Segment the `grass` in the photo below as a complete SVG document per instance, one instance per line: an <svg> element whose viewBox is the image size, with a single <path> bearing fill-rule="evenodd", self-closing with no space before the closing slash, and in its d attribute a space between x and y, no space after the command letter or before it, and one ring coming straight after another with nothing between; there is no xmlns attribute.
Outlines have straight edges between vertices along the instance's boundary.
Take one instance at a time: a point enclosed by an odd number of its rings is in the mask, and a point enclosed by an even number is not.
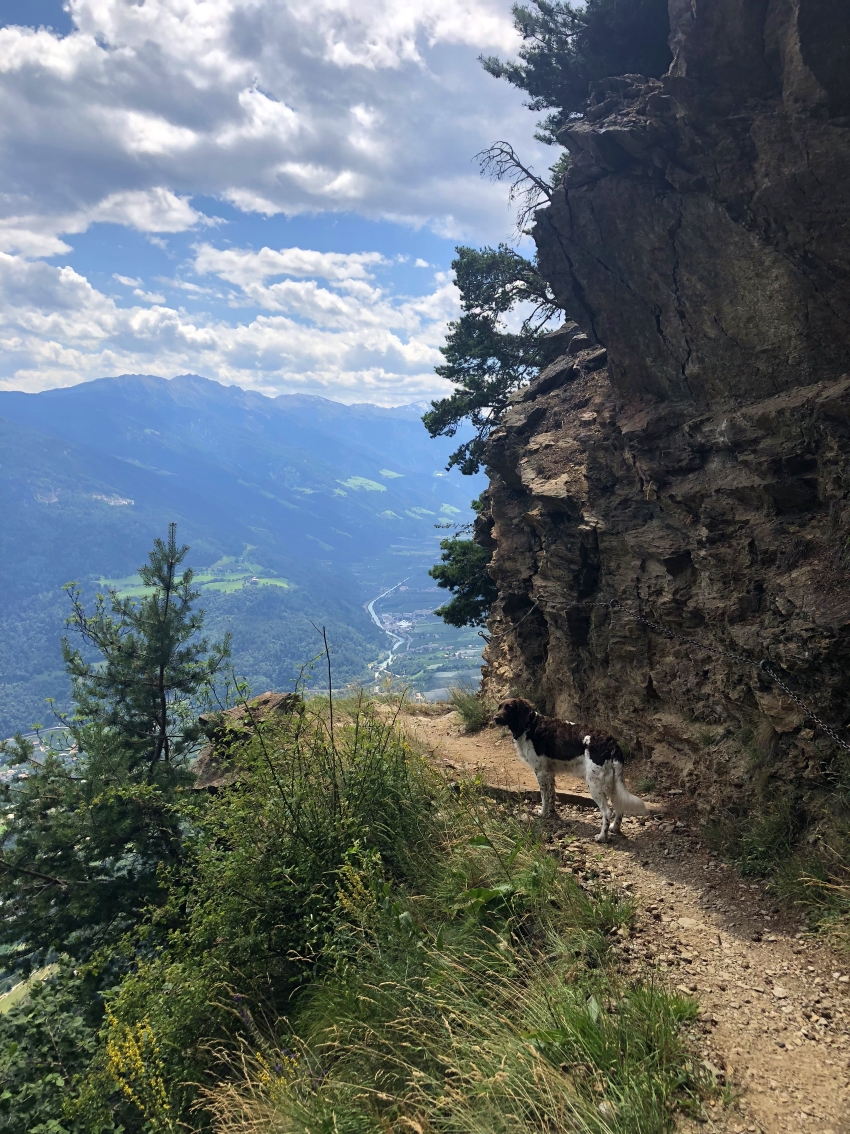
<svg viewBox="0 0 850 1134"><path fill-rule="evenodd" d="M838 784L838 789L818 806L786 794L750 802L748 807L722 813L706 825L705 832L708 843L734 865L743 876L766 879L773 894L807 918L812 929L830 933L837 946L850 953L850 819L847 790Z"/></svg>
<svg viewBox="0 0 850 1134"><path fill-rule="evenodd" d="M618 943L632 931L634 907L614 892L579 883L552 855L533 827L484 798L475 782L448 781L364 697L354 696L332 703L312 699L301 714L267 725L239 756L240 785L211 799L196 819L192 869L175 883L167 936L156 950L145 932L145 958L111 999L105 1062L90 1088L109 1107L118 1090L126 1100L154 1081L152 1130L189 1129L225 1134L378 1134L389 1131L451 1134L668 1134L681 1111L698 1116L713 1084L692 1050L688 1030L698 1011L695 1001L664 988L651 973L628 977L618 972Z"/></svg>
<svg viewBox="0 0 850 1134"><path fill-rule="evenodd" d="M375 1134L393 1129L452 1134L523 1134L540 1131L604 1134L656 1134L671 1130L678 1111L701 1115L701 1097L713 1088L690 1051L682 1032L697 1014L696 1002L648 981L626 981L613 970L610 943L631 924L632 907L609 892L585 893L570 875L565 875L525 827L493 818L470 788L440 798L440 838L416 890L392 888L376 860L361 858L340 876L337 900L342 918L334 974L313 987L290 1019L280 1022L277 1041L241 1051L239 1081L224 1082L206 1093L205 1104L214 1117L214 1129L228 1134L319 1131Z"/></svg>
<svg viewBox="0 0 850 1134"><path fill-rule="evenodd" d="M347 488L357 491L382 492L386 492L386 486L370 479L360 476L353 475L347 479L338 483Z"/></svg>
<svg viewBox="0 0 850 1134"><path fill-rule="evenodd" d="M468 734L476 733L490 723L495 712L495 706L479 692L464 686L455 686L450 689L449 702L458 713L464 722L465 730Z"/></svg>
<svg viewBox="0 0 850 1134"><path fill-rule="evenodd" d="M256 564L239 566L217 565L208 569L197 570L194 575L193 584L201 589L202 593L212 591L224 593L233 593L240 590L245 586L257 585L262 586L268 585L291 589L292 584L284 577L257 575L264 570ZM104 588L115 589L121 598L136 598L150 593L150 589L143 586L136 574L121 578L101 578L98 584ZM256 577L256 584L249 582Z"/></svg>

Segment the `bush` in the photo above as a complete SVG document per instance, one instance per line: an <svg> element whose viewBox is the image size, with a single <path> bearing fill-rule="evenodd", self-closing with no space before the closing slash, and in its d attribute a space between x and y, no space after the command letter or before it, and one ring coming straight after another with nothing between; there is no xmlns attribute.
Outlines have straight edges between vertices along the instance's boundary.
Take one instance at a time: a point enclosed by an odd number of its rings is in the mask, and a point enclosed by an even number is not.
<svg viewBox="0 0 850 1134"><path fill-rule="evenodd" d="M463 686L455 686L450 689L450 703L462 718L467 733L476 733L490 723L495 712L495 707L491 701L484 697L482 693Z"/></svg>
<svg viewBox="0 0 850 1134"><path fill-rule="evenodd" d="M76 1101L80 1083L97 1049L97 1028L86 1016L87 989L71 970L63 967L48 979L34 982L25 997L0 1017L0 1081L4 1085L0 1094L0 1133L12 1134L104 1134L115 1129L110 1114L105 1114L103 1122L69 1120L66 1103Z"/></svg>
<svg viewBox="0 0 850 1134"><path fill-rule="evenodd" d="M631 918L631 908L607 893L584 894L522 826L496 822L467 790L440 800L443 830L418 891L392 888L376 858L361 858L341 877L335 972L311 988L277 1038L241 1056L241 1082L231 1081L206 1092L216 1130L232 1132L336 1130L374 1134L390 1129L467 1132L587 1131L628 1134L670 1130L676 1109L700 1110L699 1095L710 1086L687 1051L680 1029L697 1014L694 1002L650 985L621 981L609 963L610 943Z"/></svg>

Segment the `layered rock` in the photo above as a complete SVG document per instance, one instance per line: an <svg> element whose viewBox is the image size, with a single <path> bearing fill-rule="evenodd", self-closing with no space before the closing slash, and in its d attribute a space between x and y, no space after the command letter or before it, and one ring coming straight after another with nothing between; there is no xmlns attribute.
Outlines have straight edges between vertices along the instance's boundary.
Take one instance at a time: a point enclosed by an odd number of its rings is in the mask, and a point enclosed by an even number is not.
<svg viewBox="0 0 850 1134"><path fill-rule="evenodd" d="M484 681L491 693L532 692L556 712L603 723L633 745L704 784L716 773L744 782L754 760L790 776L822 779L837 749L757 665L765 659L832 724L850 719L850 578L847 574L850 498L850 71L836 53L850 41L850 7L818 0L670 0L674 65L661 81L630 75L597 83L586 115L561 132L573 158L563 186L538 214L534 234L543 271L583 334L516 400L488 446L490 516L479 525L479 538L495 548L491 570L499 586ZM755 663L731 660L651 630L637 616Z"/></svg>
<svg viewBox="0 0 850 1134"><path fill-rule="evenodd" d="M224 711L202 714L197 720L208 742L200 751L193 766L195 789L215 791L233 784L239 779L240 769L234 754L248 743L257 732L259 725L292 715L303 708L303 699L297 692L277 693L268 691L245 703Z"/></svg>

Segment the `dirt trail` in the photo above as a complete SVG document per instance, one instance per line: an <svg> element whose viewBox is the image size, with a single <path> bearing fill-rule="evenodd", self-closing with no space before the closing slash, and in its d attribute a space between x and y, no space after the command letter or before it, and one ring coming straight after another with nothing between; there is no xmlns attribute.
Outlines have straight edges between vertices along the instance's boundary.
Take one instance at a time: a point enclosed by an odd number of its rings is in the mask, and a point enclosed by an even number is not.
<svg viewBox="0 0 850 1134"><path fill-rule="evenodd" d="M592 840L599 827L596 810L559 805L563 827L552 837L567 868L589 883L598 878L635 896L639 911L637 933L619 946L621 971L628 972L651 962L671 984L696 995L701 1003L702 1055L731 1084L737 1100L730 1108L715 1107L709 1128L728 1134L816 1131L820 1134L850 1134L850 964L804 934L803 927L782 915L761 886L740 878L707 850L697 833L676 816L683 797L673 794L647 797L649 818L623 820L623 835L602 847ZM463 735L455 712L440 716L404 717L401 722L446 768L481 775L488 784L511 789L537 788L534 776L515 756L510 736L491 728L473 737ZM557 787L587 795L584 784L564 776Z"/></svg>

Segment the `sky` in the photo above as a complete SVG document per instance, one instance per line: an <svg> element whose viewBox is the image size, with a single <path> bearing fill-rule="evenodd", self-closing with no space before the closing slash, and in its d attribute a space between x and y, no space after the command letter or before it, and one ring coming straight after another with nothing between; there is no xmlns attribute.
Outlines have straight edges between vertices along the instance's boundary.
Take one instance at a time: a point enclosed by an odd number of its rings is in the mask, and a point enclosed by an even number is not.
<svg viewBox="0 0 850 1134"><path fill-rule="evenodd" d="M270 394L301 391L344 401L394 405L442 396L449 387L434 374L447 323L459 310L450 268L456 244L493 244L516 239L506 186L480 178L474 155L497 139L509 139L533 168L544 172L557 155L533 140L535 121L520 92L482 71L479 54L515 55L519 43L507 0L67 0L0 0L0 388L33 392L121 373L196 374Z"/></svg>

